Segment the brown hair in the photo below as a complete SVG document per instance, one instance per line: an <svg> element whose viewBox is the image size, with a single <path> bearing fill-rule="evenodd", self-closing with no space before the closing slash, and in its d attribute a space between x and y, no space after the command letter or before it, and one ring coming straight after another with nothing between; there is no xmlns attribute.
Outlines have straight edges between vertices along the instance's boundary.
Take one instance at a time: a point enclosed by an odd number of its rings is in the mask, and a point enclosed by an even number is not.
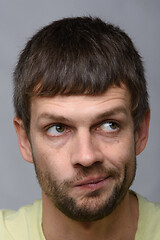
<svg viewBox="0 0 160 240"><path fill-rule="evenodd" d="M24 49L21 54L14 73L14 105L16 115L23 120L26 131L29 131L30 119L30 100L32 96L40 96L51 97L59 94L64 95L79 95L83 94L92 95L98 95L104 93L110 85L115 85L120 86L122 82L127 86L131 94L131 102L132 114L134 121L136 127L149 107L148 102L148 96L143 66L141 59L131 40L124 31L110 24L103 22L100 18L84 17L78 17L76 18L66 18L56 21L45 27L33 36Z"/></svg>

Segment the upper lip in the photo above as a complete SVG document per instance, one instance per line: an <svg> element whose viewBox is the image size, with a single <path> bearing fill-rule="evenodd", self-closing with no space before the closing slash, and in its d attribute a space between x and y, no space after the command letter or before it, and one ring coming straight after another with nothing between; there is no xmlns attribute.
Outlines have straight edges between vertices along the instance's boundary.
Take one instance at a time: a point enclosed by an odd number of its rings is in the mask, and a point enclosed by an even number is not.
<svg viewBox="0 0 160 240"><path fill-rule="evenodd" d="M76 183L75 186L81 186L89 184L95 184L104 180L108 178L110 176L103 176L105 177L92 178L94 177L86 179L85 179Z"/></svg>

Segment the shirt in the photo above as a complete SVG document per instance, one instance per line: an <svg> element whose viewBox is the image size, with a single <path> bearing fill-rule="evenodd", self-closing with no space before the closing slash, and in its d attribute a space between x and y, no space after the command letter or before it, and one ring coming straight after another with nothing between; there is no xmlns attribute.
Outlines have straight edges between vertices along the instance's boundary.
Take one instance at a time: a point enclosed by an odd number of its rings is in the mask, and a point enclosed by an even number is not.
<svg viewBox="0 0 160 240"><path fill-rule="evenodd" d="M36 200L33 205L24 206L17 211L7 210L0 210L0 240L45 240L42 229L41 225L42 219L42 200ZM138 226L135 238L135 240L160 240L160 203L153 203L148 201L144 198L137 194L136 194L138 199L139 207L139 215Z"/></svg>

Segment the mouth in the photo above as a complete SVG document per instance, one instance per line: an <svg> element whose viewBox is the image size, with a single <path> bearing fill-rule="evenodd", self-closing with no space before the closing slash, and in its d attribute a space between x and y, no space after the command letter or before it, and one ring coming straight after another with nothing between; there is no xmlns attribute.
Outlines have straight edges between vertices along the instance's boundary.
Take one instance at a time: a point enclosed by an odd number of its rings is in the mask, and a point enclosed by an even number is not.
<svg viewBox="0 0 160 240"><path fill-rule="evenodd" d="M83 190L93 190L91 191L97 190L101 188L109 181L110 177L111 176L106 176L108 177L103 177L95 178L95 179L93 178L87 179L80 182L75 185L75 187Z"/></svg>

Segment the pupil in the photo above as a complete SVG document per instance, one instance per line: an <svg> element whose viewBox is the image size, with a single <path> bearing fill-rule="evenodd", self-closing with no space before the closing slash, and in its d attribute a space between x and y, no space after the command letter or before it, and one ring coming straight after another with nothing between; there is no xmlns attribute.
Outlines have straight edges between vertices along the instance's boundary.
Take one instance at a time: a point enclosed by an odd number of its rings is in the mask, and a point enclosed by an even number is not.
<svg viewBox="0 0 160 240"><path fill-rule="evenodd" d="M58 132L63 132L64 131L64 127L62 126L56 126L57 133Z"/></svg>
<svg viewBox="0 0 160 240"><path fill-rule="evenodd" d="M114 123L109 123L110 127L113 129L117 128L116 127L116 124Z"/></svg>

